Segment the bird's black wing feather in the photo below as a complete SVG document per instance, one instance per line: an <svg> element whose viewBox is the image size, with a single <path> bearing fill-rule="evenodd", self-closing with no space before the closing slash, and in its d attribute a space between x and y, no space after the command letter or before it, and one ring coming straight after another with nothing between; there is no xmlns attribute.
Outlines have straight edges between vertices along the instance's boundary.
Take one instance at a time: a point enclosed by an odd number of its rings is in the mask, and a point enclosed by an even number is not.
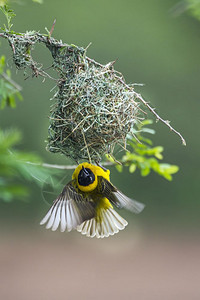
<svg viewBox="0 0 200 300"><path fill-rule="evenodd" d="M131 199L125 195L120 191L110 182L104 178L100 176L99 177L99 183L98 188L100 193L105 197L114 205L118 208L124 208L131 211L135 213L139 213L143 210L145 206L144 204Z"/></svg>

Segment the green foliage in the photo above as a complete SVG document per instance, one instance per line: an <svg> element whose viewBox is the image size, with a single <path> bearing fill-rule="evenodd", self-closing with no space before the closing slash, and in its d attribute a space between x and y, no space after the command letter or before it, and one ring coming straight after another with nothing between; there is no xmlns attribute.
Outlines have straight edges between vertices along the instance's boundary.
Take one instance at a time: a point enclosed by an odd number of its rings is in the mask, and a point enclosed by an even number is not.
<svg viewBox="0 0 200 300"><path fill-rule="evenodd" d="M6 18L7 22L7 27L4 23L4 27L2 28L5 32L6 31L10 32L13 25L11 22L14 17L16 16L13 10L8 7L9 6L5 4L4 6L0 6L0 10L2 11Z"/></svg>
<svg viewBox="0 0 200 300"><path fill-rule="evenodd" d="M31 0L34 2L41 4L43 4L43 0Z"/></svg>
<svg viewBox="0 0 200 300"><path fill-rule="evenodd" d="M1 7L5 6L8 2L8 0L0 0L0 7Z"/></svg>
<svg viewBox="0 0 200 300"><path fill-rule="evenodd" d="M193 16L199 20L200 20L200 0L186 0L186 3L187 9Z"/></svg>
<svg viewBox="0 0 200 300"><path fill-rule="evenodd" d="M15 149L15 146L19 143L21 139L21 135L19 131L15 130L8 130L4 131L0 129L0 199L6 201L10 201L17 198L23 199L24 197L28 195L28 189L21 182L23 178L29 181L33 181L40 185L47 181L50 175L56 172L51 170L47 169L40 166L41 160L38 156L34 154L21 151Z"/></svg>
<svg viewBox="0 0 200 300"><path fill-rule="evenodd" d="M109 160L116 164L116 168L119 172L123 172L123 167L125 166L129 167L129 172L131 173L135 172L138 167L140 171L141 176L145 176L149 175L151 170L152 170L166 179L170 181L172 180L172 174L175 174L179 170L178 166L165 163L159 163L163 158L162 152L165 149L161 146L152 147L152 141L141 135L142 134L147 132L153 134L154 134L154 130L153 130L144 126L151 124L153 122L150 120L144 120L140 125L138 129L138 133L134 132L135 137L131 136L128 136L128 143L130 146L130 151L127 151L125 155L123 155L120 161L121 165L117 164L112 157L108 156L107 157Z"/></svg>
<svg viewBox="0 0 200 300"><path fill-rule="evenodd" d="M173 12L175 16L179 16L181 14L185 12L187 12L195 18L199 20L200 20L200 0L183 0L179 2L174 6L174 7L172 11Z"/></svg>
<svg viewBox="0 0 200 300"><path fill-rule="evenodd" d="M14 2L20 4L22 4L22 1L21 0L0 0L0 7L2 7L9 4L9 3ZM43 4L45 2L42 0L32 0L32 2L39 3L39 4ZM26 0L23 1L24 3L25 1Z"/></svg>
<svg viewBox="0 0 200 300"><path fill-rule="evenodd" d="M22 96L20 92L21 91L21 87L14 81L13 81L11 77L11 73L9 69L6 69L6 61L5 56L1 56L0 59L0 109L2 109L8 106L12 108L15 108L16 106L16 99L20 100L21 101L23 99Z"/></svg>

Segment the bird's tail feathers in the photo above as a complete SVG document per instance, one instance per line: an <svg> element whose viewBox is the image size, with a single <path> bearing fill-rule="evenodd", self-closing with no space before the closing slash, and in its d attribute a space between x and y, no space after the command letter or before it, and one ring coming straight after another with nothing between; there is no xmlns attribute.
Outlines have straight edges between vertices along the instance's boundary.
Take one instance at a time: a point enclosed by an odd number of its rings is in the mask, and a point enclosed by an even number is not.
<svg viewBox="0 0 200 300"><path fill-rule="evenodd" d="M101 217L100 219L95 217L89 220L85 221L75 229L88 237L92 237L102 238L107 237L114 234L119 232L119 230L123 230L128 224L128 222L124 219L111 207L109 207L109 208L101 210Z"/></svg>

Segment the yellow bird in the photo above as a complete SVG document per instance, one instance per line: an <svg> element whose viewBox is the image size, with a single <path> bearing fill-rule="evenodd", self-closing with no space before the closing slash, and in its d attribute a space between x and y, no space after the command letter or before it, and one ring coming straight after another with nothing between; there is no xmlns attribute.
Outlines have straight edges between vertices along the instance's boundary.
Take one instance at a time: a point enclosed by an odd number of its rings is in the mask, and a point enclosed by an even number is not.
<svg viewBox="0 0 200 300"><path fill-rule="evenodd" d="M61 232L68 231L74 229L89 237L95 237L100 238L107 237L116 233L125 228L128 223L114 210L113 205L119 208L124 208L136 213L140 213L144 208L144 204L138 202L127 197L114 186L110 181L110 171L99 165L98 166L84 162L78 165L72 176L72 180L66 185L45 216L40 223L41 225L47 223L46 228L50 228L54 231L60 226Z"/></svg>

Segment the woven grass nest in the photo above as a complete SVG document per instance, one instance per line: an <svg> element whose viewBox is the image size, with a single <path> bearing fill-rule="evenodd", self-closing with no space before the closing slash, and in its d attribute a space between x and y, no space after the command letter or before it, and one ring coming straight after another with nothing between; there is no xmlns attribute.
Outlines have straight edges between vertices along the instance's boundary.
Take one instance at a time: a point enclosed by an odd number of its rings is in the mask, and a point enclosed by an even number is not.
<svg viewBox="0 0 200 300"><path fill-rule="evenodd" d="M48 142L47 149L52 152L59 152L70 157L76 161L82 160L99 161L105 153L113 153L116 144L126 148L126 140L127 134L131 132L139 118L139 105L133 85L125 85L123 80L122 75L115 71L112 62L106 65L102 65L86 57L86 50L75 46L69 46L62 49L56 48L56 51L50 51L54 53L54 67L60 72L61 78L58 86L59 88L54 97L55 103L52 107L51 111Z"/></svg>
<svg viewBox="0 0 200 300"><path fill-rule="evenodd" d="M113 66L114 62L103 65L86 56L87 49L73 45L66 44L51 37L55 22L55 20L51 30L47 35L33 31L22 34L14 33L0 33L0 35L8 40L13 52L13 59L15 64L18 69L29 69L35 77L41 76L56 80L58 88L53 98L54 104L51 106L49 131L47 148L50 152L61 153L79 163L80 160L85 160L91 162L100 162L104 154L108 153L112 155L116 145L120 145L124 149L126 149L126 142L128 134L133 136L137 129L137 124L140 120L145 118L144 111L140 108L140 104L151 112L155 117L166 125L172 131L180 137L183 145L187 145L182 135L171 126L168 120L162 119L155 111L134 89L134 84L126 84L122 74L116 71ZM57 79L53 78L44 70L42 65L33 59L32 54L36 43L43 43L51 53L53 59L53 63L52 67L57 71L59 78Z"/></svg>

